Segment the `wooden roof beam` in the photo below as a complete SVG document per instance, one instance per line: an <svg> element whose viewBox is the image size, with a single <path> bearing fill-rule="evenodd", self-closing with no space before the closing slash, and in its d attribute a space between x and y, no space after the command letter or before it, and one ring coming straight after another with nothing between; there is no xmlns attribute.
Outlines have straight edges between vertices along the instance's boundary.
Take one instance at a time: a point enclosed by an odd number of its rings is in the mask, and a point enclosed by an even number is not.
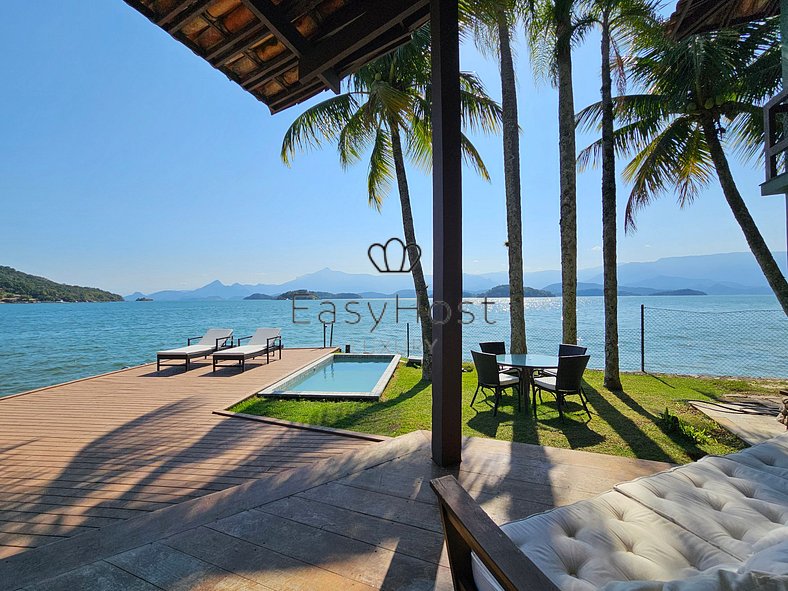
<svg viewBox="0 0 788 591"><path fill-rule="evenodd" d="M355 11L355 18L347 18L348 25L334 32L323 40L312 46L310 50L301 56L300 67L301 80L306 80L322 72L339 64L348 57L367 46L386 32L420 11L424 11L429 4L429 0L420 0L416 2L412 0L371 0L351 5L351 10ZM331 16L338 18L346 16L346 12L342 9Z"/></svg>
<svg viewBox="0 0 788 591"><path fill-rule="evenodd" d="M312 47L290 21L271 0L243 0L244 3L291 52L300 58L311 51ZM340 90L340 80L338 75L328 66L315 73L331 90L338 94Z"/></svg>
<svg viewBox="0 0 788 591"><path fill-rule="evenodd" d="M185 11L197 4L204 4L197 0L184 0L178 4L169 12L165 14L156 20L156 24L164 29L168 24Z"/></svg>

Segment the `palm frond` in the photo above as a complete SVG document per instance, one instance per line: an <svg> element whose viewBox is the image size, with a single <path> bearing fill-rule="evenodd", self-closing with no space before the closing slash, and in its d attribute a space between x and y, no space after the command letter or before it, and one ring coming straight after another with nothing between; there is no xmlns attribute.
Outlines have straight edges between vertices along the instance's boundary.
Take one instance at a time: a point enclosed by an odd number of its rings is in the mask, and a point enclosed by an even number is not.
<svg viewBox="0 0 788 591"><path fill-rule="evenodd" d="M282 160L286 165L290 165L296 152L320 147L324 142L331 142L336 140L344 127L351 119L358 106L355 96L351 93L346 93L326 100L312 107L297 117L285 134L282 145L280 155Z"/></svg>
<svg viewBox="0 0 788 591"><path fill-rule="evenodd" d="M484 162L481 156L469 138L464 134L461 135L461 144L463 156L463 160L476 171L479 176L486 181L490 181L491 178Z"/></svg>
<svg viewBox="0 0 788 591"><path fill-rule="evenodd" d="M678 190L681 203L691 202L709 179L708 175L691 173L708 169L710 156L704 142L698 140L697 123L688 117L680 117L675 119L642 150L636 154L632 161L626 166L623 172L624 179L632 183L633 187L626 207L625 218L625 227L627 231L636 229L636 213L656 198L663 195L671 186Z"/></svg>
<svg viewBox="0 0 788 591"><path fill-rule="evenodd" d="M394 167L390 134L385 128L379 127L376 133L369 163L368 178L368 193L369 205L378 210L381 209L383 201L390 191Z"/></svg>

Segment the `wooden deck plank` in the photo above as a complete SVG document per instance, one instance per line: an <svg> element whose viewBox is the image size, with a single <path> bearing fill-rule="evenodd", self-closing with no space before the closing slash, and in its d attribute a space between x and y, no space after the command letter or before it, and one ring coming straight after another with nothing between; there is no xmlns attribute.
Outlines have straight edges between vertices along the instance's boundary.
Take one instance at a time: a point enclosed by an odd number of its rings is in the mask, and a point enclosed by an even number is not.
<svg viewBox="0 0 788 591"><path fill-rule="evenodd" d="M163 543L231 572L243 573L246 577L277 591L313 591L317 589L339 589L349 591L373 591L374 588L323 569L240 539L205 527L200 527L166 539ZM264 568L249 568L255 565L264 565ZM216 548L221 548L222 552L217 552Z"/></svg>
<svg viewBox="0 0 788 591"><path fill-rule="evenodd" d="M165 545L156 543L140 547L107 559L109 563L129 573L162 589L174 591L271 591L271 589L251 580L232 573Z"/></svg>
<svg viewBox="0 0 788 591"><path fill-rule="evenodd" d="M237 577L251 582L245 588L289 591L321 588L354 590L451 589L451 579L446 565L435 498L423 493L428 478L450 473L431 464L429 442L424 432L418 432L290 471L173 506L0 561L0 579L19 581L19 586L41 583L64 572L73 573L100 560L128 567L139 579L169 588L196 590L209 578L188 579L184 565L192 565L195 573L218 573L233 585L241 584ZM575 452L559 452L535 446L466 440L464 457L472 469L452 472L467 481L471 493L499 524L571 501L573 497L549 481L552 474L568 474L581 466L603 468L612 480L619 474L641 476L666 468L665 464ZM200 562L181 557L141 560L163 545ZM585 485L599 490L576 490L576 498L587 498L608 489L606 479L597 479ZM526 494L533 486L540 490L538 502ZM542 478L527 476L536 461ZM122 562L123 555L136 557L133 566ZM76 589L81 579L71 578Z"/></svg>
<svg viewBox="0 0 788 591"><path fill-rule="evenodd" d="M116 591L121 589L125 591L160 591L160 588L150 584L135 576L106 562L97 562L47 581L43 584L26 587L24 591L73 591L77 588L81 591Z"/></svg>
<svg viewBox="0 0 788 591"><path fill-rule="evenodd" d="M399 589L407 583L416 586L420 582L431 582L439 580L438 571L448 569L428 562L381 548L356 539L256 510L251 510L220 520L208 527L257 545L266 547L282 554L379 589ZM400 567L393 573L390 568L395 559ZM443 578L444 586L435 585L434 589L448 589Z"/></svg>
<svg viewBox="0 0 788 591"><path fill-rule="evenodd" d="M0 399L0 525L0 547L3 557L69 534L75 535L145 513L330 458L371 444L367 441L331 433L315 432L231 418L214 413L330 353L327 349L286 349L281 360L253 365L244 373L231 368L212 373L210 363L197 363L189 373L169 368L157 374L154 365L142 366Z"/></svg>
<svg viewBox="0 0 788 591"><path fill-rule="evenodd" d="M387 519L371 515L368 508L371 500L367 495L359 496L354 500L362 502L362 506L356 505L357 510L337 506L328 499L314 500L297 495L260 507L261 511L317 528L322 529L429 562L448 566L448 561L442 559L442 532L417 526L395 519ZM325 487L318 487L315 491L321 491Z"/></svg>

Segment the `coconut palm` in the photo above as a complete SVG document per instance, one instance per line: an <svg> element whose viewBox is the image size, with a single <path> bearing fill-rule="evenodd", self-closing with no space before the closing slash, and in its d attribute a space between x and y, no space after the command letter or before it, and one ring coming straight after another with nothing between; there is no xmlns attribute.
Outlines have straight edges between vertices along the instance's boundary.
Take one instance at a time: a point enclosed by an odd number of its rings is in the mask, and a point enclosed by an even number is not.
<svg viewBox="0 0 788 591"><path fill-rule="evenodd" d="M476 44L481 52L498 60L502 92L502 126L504 171L506 206L510 315L510 347L512 353L525 353L527 349L526 329L525 324L521 198L520 147L517 92L514 61L513 36L516 26L522 19L526 11L526 3L522 0L465 0L461 5L461 16L473 33Z"/></svg>
<svg viewBox="0 0 788 591"><path fill-rule="evenodd" d="M577 272L576 149L574 93L572 78L572 50L592 24L592 20L581 12L586 4L585 0L535 0L534 14L528 25L529 36L532 49L532 63L538 74L548 77L558 89L558 104L560 179L560 226L562 289L563 342L577 343L577 316L576 312Z"/></svg>
<svg viewBox="0 0 788 591"><path fill-rule="evenodd" d="M788 315L788 285L749 211L732 175L726 151L732 149L745 159L751 159L761 154L764 136L762 103L779 89L781 68L778 23L773 19L766 22L752 23L736 29L694 36L677 42L662 34L640 35L643 46L631 67L631 77L649 92L618 97L614 101L615 113L621 124L614 134L617 153L635 152L635 156L624 171L624 177L634 185L626 209L626 229L635 229L636 212L673 188L681 207L689 205L712 180L716 173L725 198L754 256L783 309ZM598 102L577 115L580 125L596 124L601 117L602 107ZM584 163L598 156L602 145L598 141L580 154L580 162Z"/></svg>
<svg viewBox="0 0 788 591"><path fill-rule="evenodd" d="M417 244L406 170L406 155L421 168L429 169L431 162L431 79L430 35L428 29L422 28L414 34L412 40L395 51L373 61L351 76L346 83L347 91L313 106L297 117L286 133L282 145L281 156L286 165L291 162L296 152L330 143L337 143L341 166L347 167L359 161L368 153L369 165L367 189L369 205L380 210L394 179L399 193L405 244ZM461 73L461 104L464 127L472 130L486 132L497 131L501 116L500 106L487 95L480 80L471 73ZM417 249L408 248L407 252L416 293L418 318L421 326L423 351L422 378L431 380L432 323L426 282ZM462 135L462 147L465 160L485 179L489 179L489 174L480 155L467 137Z"/></svg>
<svg viewBox="0 0 788 591"><path fill-rule="evenodd" d="M616 165L614 139L613 71L618 74L619 88L622 93L625 87L626 75L621 47L633 38L638 32L656 24L655 12L657 3L652 0L593 0L589 16L595 20L601 32L601 104L602 232L604 299L604 327L605 341L604 386L612 390L621 390L618 336L617 226L617 212Z"/></svg>

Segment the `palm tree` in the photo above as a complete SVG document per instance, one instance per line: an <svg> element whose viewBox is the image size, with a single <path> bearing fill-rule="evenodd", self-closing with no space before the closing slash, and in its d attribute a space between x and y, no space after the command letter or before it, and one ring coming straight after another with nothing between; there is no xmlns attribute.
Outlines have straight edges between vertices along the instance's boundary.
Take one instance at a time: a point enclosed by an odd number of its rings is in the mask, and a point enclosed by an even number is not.
<svg viewBox="0 0 788 591"><path fill-rule="evenodd" d="M462 16L473 32L477 47L485 54L494 56L498 59L502 92L502 125L504 172L506 204L510 313L510 347L512 353L527 353L524 299L521 186L520 165L520 146L517 90L512 42L516 24L521 20L525 11L523 0L466 0L462 5Z"/></svg>
<svg viewBox="0 0 788 591"><path fill-rule="evenodd" d="M421 168L429 169L431 162L431 66L429 29L423 28L414 34L410 42L365 66L348 79L346 92L317 104L298 116L285 134L281 152L282 160L288 165L297 151L337 142L341 166L347 167L357 162L369 151L368 200L370 206L380 209L394 178L399 193L405 244L417 244L405 163L406 154ZM480 80L471 73L461 73L461 102L464 126L472 130L489 132L498 130L501 115L500 106L487 95ZM423 357L422 378L431 381L432 357L432 326L430 304L422 264L415 249L407 248L416 293L418 318L421 325ZM467 137L463 134L462 146L465 159L484 179L490 178L480 155Z"/></svg>
<svg viewBox="0 0 788 591"><path fill-rule="evenodd" d="M558 89L559 150L560 168L560 227L562 288L563 342L577 343L577 317L576 310L577 276L577 233L576 182L577 166L574 95L572 77L572 49L591 25L591 20L586 16L578 14L584 2L580 0L536 0L535 11L529 25L529 35L533 53L532 61L537 72L550 78Z"/></svg>
<svg viewBox="0 0 788 591"><path fill-rule="evenodd" d="M601 104L602 232L604 299L604 351L605 355L604 374L604 386L611 390L621 390L618 333L617 227L617 214L616 163L614 139L613 67L618 75L619 87L622 94L625 84L624 59L620 48L621 44L631 40L633 35L647 27L655 24L655 14L656 2L649 0L594 0L591 9L591 16L597 23L601 31Z"/></svg>
<svg viewBox="0 0 788 591"><path fill-rule="evenodd" d="M680 207L690 204L711 181L715 172L725 198L754 256L784 311L788 314L788 285L739 192L724 147L736 149L741 156L750 159L761 153L764 135L762 105L780 86L780 49L777 22L773 19L763 23L752 23L736 29L694 36L676 43L663 34L641 35L642 46L631 68L632 77L649 92L618 97L614 102L615 113L622 125L615 131L615 148L619 153L636 152L623 177L634 184L626 210L626 229L634 229L636 212L670 189L675 189ZM587 108L577 116L581 126L599 121L603 107L598 103ZM598 141L580 154L580 161L584 164L599 154L600 146Z"/></svg>

